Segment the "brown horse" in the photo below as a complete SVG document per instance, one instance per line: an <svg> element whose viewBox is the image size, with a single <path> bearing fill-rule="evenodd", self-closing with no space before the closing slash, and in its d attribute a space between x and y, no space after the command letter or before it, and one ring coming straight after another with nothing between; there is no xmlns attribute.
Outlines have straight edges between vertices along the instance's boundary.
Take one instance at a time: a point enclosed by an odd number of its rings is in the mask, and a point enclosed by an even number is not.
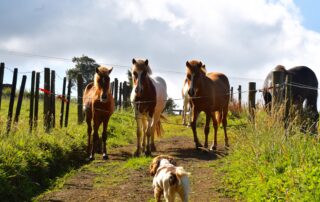
<svg viewBox="0 0 320 202"><path fill-rule="evenodd" d="M229 98L229 91L230 87L228 79L224 74L220 73L207 73L205 67L201 61L194 60L186 62L186 67L187 81L189 85L188 93L191 99L192 109L193 112L191 126L193 132L195 144L196 148L202 147L198 139L197 135L196 126L196 122L200 112L204 111L206 115L206 122L204 131L205 135L205 142L204 146L208 149L208 136L209 132L210 116L213 120L214 134L214 140L212 146L209 148L214 151L217 147L217 133L218 125L222 122L224 130L225 138L225 146L229 147L226 126L227 128L227 118Z"/></svg>
<svg viewBox="0 0 320 202"><path fill-rule="evenodd" d="M102 122L103 124L102 140L103 146L103 158L104 160L108 159L106 148L107 131L108 122L111 116L114 111L114 100L110 88L110 78L109 76L113 68L111 67L101 67L96 68L96 72L94 76L94 82L89 83L86 87L83 97L83 104L86 117L88 138L88 144L87 151L90 155L89 160L94 160L94 156L98 143L98 130ZM91 142L91 136L92 128L91 124L92 118L94 124L93 141L93 145Z"/></svg>
<svg viewBox="0 0 320 202"><path fill-rule="evenodd" d="M131 93L131 101L135 110L135 117L137 124L137 148L134 155L139 156L141 152L141 147L143 152L147 155L151 155L151 151L155 151L156 149L154 142L154 133L157 132L157 135L160 136L162 132L161 124L160 120L162 111L165 107L167 97L166 84L164 80L160 77L151 77L151 73L152 73L147 60L137 60L133 59L132 61L133 65L131 70L133 77L133 89ZM143 141L141 146L141 133L142 133L143 137ZM145 142L147 137L147 146Z"/></svg>

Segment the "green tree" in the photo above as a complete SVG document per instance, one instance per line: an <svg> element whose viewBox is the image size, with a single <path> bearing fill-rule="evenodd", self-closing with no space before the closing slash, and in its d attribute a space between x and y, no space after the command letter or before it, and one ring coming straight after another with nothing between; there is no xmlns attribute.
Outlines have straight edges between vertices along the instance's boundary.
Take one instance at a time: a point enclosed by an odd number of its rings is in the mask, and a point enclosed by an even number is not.
<svg viewBox="0 0 320 202"><path fill-rule="evenodd" d="M75 67L70 69L68 69L66 73L69 78L71 78L72 85L75 85L77 80L77 76L80 72L82 74L84 82L84 87L86 87L86 85L93 81L93 79L95 72L96 67L99 67L95 60L87 56L83 55L80 57L74 57L72 60L73 63L75 63Z"/></svg>
<svg viewBox="0 0 320 202"><path fill-rule="evenodd" d="M133 84L132 73L129 69L127 72L128 81L131 88L132 90Z"/></svg>
<svg viewBox="0 0 320 202"><path fill-rule="evenodd" d="M168 98L166 104L165 109L164 109L167 113L172 114L173 114L173 110L177 107L177 104L175 104L173 99L172 98Z"/></svg>

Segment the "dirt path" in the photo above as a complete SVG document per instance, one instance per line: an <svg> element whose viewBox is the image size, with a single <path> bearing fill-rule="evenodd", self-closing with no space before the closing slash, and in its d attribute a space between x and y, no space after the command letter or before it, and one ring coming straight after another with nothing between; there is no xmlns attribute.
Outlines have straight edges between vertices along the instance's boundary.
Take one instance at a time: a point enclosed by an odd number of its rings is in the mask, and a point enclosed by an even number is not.
<svg viewBox="0 0 320 202"><path fill-rule="evenodd" d="M119 201L123 202L130 201L153 201L152 177L149 174L147 165L142 168L136 169L119 169L119 166L126 162L131 157L131 153L134 149L134 145L111 150L108 162L96 160L80 169L76 174L68 179L60 190L50 192L36 199L40 201ZM226 151L220 148L217 152L209 152L202 150L195 150L193 142L190 138L186 137L173 137L175 138L163 139L156 143L158 151L152 155L164 154L171 155L177 158L177 163L185 168L191 174L190 178L191 186L190 201L202 202L209 201L233 201L224 197L223 194L218 192L222 176L218 176L217 172L215 172L215 168L219 168L222 162L219 159L225 155Z"/></svg>

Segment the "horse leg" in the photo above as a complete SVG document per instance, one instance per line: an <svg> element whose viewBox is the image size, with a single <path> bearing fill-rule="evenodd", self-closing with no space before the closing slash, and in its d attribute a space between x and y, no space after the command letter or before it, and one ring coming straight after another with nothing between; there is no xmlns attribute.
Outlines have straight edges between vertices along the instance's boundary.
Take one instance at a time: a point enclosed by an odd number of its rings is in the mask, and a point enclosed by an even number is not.
<svg viewBox="0 0 320 202"><path fill-rule="evenodd" d="M101 121L99 120L95 120L95 117L94 120L94 125L93 140L93 144L91 148L91 153L89 158L90 162L92 160L94 160L94 155L97 149L98 139L99 139L98 132L99 127L101 123Z"/></svg>
<svg viewBox="0 0 320 202"><path fill-rule="evenodd" d="M87 145L87 154L90 154L91 142L92 124L91 126L92 114L92 112L90 111L91 112L87 112L86 115L87 131L88 136Z"/></svg>
<svg viewBox="0 0 320 202"><path fill-rule="evenodd" d="M196 123L198 116L200 112L199 111L195 111L194 109L193 113L192 122L191 121L191 126L193 133L196 150L197 149L200 147L202 147L202 146L198 139L197 134L196 127Z"/></svg>
<svg viewBox="0 0 320 202"><path fill-rule="evenodd" d="M107 130L108 122L110 117L108 115L105 121L104 119L103 126L102 138L103 150L103 160L107 160L108 159L106 146L107 134Z"/></svg>
<svg viewBox="0 0 320 202"><path fill-rule="evenodd" d="M210 125L209 127L210 121L210 113L208 112L206 112L206 121L204 129L205 138L205 142L204 147L207 148L208 148L208 136L210 129Z"/></svg>
<svg viewBox="0 0 320 202"><path fill-rule="evenodd" d="M186 102L186 98L184 98L183 109L182 113L183 125L186 125L186 117L187 109L188 107Z"/></svg>
<svg viewBox="0 0 320 202"><path fill-rule="evenodd" d="M143 119L142 122L142 131L143 133L142 137L143 135L142 139L143 137L142 146L142 152L145 152L146 150L146 136L148 124L146 119Z"/></svg>
<svg viewBox="0 0 320 202"><path fill-rule="evenodd" d="M229 147L229 143L227 133L227 117L228 109L223 109L222 114L222 123L224 131L225 139L225 147Z"/></svg>
<svg viewBox="0 0 320 202"><path fill-rule="evenodd" d="M213 120L214 134L214 138L213 143L210 148L210 150L216 150L217 148L217 137L218 123L215 115L215 111L214 113L213 111L211 115Z"/></svg>
<svg viewBox="0 0 320 202"><path fill-rule="evenodd" d="M151 118L148 114L148 124L146 136L147 136L147 141L146 150L145 152L146 156L151 156L151 148L150 141L152 133L154 134L154 128L155 124L153 123L152 125L152 116Z"/></svg>
<svg viewBox="0 0 320 202"><path fill-rule="evenodd" d="M134 156L138 157L139 155L140 157L141 149L141 130L143 133L142 122L142 116L140 116L136 115L137 129L136 133L137 135L137 148L134 154Z"/></svg>

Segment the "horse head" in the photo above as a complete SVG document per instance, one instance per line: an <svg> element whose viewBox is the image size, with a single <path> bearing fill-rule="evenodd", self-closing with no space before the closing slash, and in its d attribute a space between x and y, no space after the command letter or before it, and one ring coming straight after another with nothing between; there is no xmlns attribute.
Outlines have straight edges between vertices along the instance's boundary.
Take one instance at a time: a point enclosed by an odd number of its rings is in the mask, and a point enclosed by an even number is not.
<svg viewBox="0 0 320 202"><path fill-rule="evenodd" d="M148 64L148 59L144 60L137 60L133 58L132 61L133 66L132 67L131 72L133 76L133 84L135 89L135 93L137 97L140 97L143 92L143 84L146 80L146 79L152 72Z"/></svg>
<svg viewBox="0 0 320 202"><path fill-rule="evenodd" d="M186 68L187 80L189 87L188 94L192 97L198 94L199 90L201 87L201 82L202 78L206 75L206 71L205 66L201 61L193 60L186 62Z"/></svg>
<svg viewBox="0 0 320 202"><path fill-rule="evenodd" d="M271 110L272 94L273 85L272 80L272 75L274 71L284 72L283 76L280 79L280 84L285 82L285 75L288 74L288 73L284 66L280 65L277 65L267 76L264 82L263 87L263 98L265 102L265 108L269 111ZM283 88L278 88L277 91L279 91L277 94L280 96L284 96L284 91L281 89Z"/></svg>
<svg viewBox="0 0 320 202"><path fill-rule="evenodd" d="M108 93L110 90L110 78L109 76L113 69L113 67L105 67L101 66L96 68L96 71L94 79L94 83L98 90L100 101L104 103L107 102L108 97Z"/></svg>

